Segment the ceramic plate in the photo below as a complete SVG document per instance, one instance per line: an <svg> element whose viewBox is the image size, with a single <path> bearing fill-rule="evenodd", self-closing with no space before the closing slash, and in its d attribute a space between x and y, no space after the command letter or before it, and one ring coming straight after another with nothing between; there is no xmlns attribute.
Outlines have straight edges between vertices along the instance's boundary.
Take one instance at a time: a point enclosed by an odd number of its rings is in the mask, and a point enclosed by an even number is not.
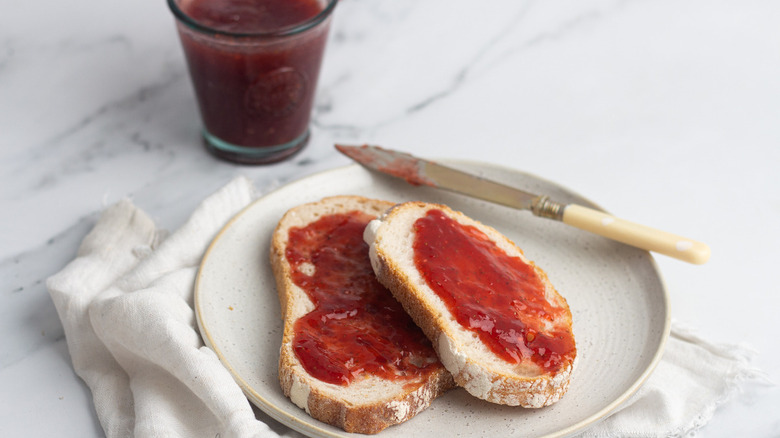
<svg viewBox="0 0 780 438"><path fill-rule="evenodd" d="M567 226L559 222L537 218L531 214L427 187L416 187L355 165L313 175L285 186L257 200L229 222L212 243L203 260L196 283L195 304L198 321L205 343L215 351L254 405L288 427L312 437L335 437L356 436L313 419L283 396L277 378L277 364L282 332L280 309L268 255L272 231L284 212L297 205L334 195L353 194L395 201L419 200L444 203L502 231L525 251L526 256L544 269L559 292L567 299L573 314L573 325L579 359L568 392L557 404L540 410L496 405L474 398L461 389L454 389L432 403L430 407L406 423L385 429L380 437L432 437L446 430L449 436L497 436L508 437L567 436L586 429L609 414L640 387L660 359L670 326L669 300L662 280L651 254ZM453 161L448 164L533 192L548 194L555 200L595 207L590 201L560 186L525 173L482 163Z"/></svg>

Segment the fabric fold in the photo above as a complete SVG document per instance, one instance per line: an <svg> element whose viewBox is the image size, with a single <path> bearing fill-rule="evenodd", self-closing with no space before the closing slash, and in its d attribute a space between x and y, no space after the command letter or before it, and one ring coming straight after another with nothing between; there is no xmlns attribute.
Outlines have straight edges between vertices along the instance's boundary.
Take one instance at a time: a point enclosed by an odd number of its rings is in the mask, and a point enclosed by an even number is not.
<svg viewBox="0 0 780 438"><path fill-rule="evenodd" d="M183 226L156 246L156 238L161 234L146 215L126 200L108 208L84 241L76 258L63 271L49 279L47 284L64 326L75 370L91 389L100 422L108 437L146 436L215 437L274 437L279 436L256 418L251 407L238 386L213 352L204 346L199 334L192 304L193 287L200 260L212 239L233 216L252 202L256 194L250 180L242 177L236 179L202 202Z"/></svg>
<svg viewBox="0 0 780 438"><path fill-rule="evenodd" d="M763 373L751 366L752 353L747 347L738 345L717 345L697 335L690 329L675 321L665 348L662 359L648 380L634 395L609 417L581 436L585 437L691 437L711 419L716 409L730 398L743 381L762 378Z"/></svg>

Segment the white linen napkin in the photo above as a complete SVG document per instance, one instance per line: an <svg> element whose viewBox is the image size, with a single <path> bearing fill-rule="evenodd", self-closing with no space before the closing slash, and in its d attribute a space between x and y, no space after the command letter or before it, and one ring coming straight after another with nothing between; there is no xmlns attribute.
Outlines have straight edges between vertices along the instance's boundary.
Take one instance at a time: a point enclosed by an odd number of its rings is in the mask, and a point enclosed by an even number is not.
<svg viewBox="0 0 780 438"><path fill-rule="evenodd" d="M278 433L257 418L247 399L214 353L204 345L198 331L193 308L193 284L200 260L209 243L228 220L255 199L255 191L250 180L240 176L206 199L179 230L166 238L146 214L126 200L107 208L80 246L76 258L60 272L48 279L47 286L62 322L75 371L91 389L97 414L107 437L148 436L185 437L278 437ZM732 346L717 346L674 326L661 363L646 384L617 413L582 434L588 437L628 436L645 437L690 435L710 419L716 407L725 402L742 381L755 375L743 350ZM292 430L285 435L300 436Z"/></svg>
<svg viewBox="0 0 780 438"><path fill-rule="evenodd" d="M750 365L751 351L745 347L733 345L716 345L698 336L690 329L674 321L661 361L647 381L630 399L603 421L580 436L584 437L694 437L699 429L709 422L718 406L722 405L738 390L741 383L749 379L763 378L764 374Z"/></svg>

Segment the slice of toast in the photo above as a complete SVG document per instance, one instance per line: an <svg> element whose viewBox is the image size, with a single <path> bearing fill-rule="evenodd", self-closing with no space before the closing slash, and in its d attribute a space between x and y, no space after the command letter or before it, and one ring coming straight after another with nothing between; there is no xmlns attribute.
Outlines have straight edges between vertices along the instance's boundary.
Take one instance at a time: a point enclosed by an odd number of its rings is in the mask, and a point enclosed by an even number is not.
<svg viewBox="0 0 780 438"><path fill-rule="evenodd" d="M536 408L549 405L559 400L567 389L576 356L570 309L564 298L558 294L543 271L527 259L516 245L496 230L445 206L418 202L410 202L395 206L365 229L364 239L370 246L371 263L379 281L389 289L431 341L445 367L451 372L457 384L476 397L495 403Z"/></svg>
<svg viewBox="0 0 780 438"><path fill-rule="evenodd" d="M429 341L392 296L375 278L368 256L368 245L363 242L363 231L367 223L394 204L388 202L353 196L337 196L293 208L282 217L273 235L270 256L281 305L284 328L279 364L279 378L284 394L314 418L350 432L374 434L391 425L406 421L424 409L437 397L454 386L452 377L440 363Z"/></svg>

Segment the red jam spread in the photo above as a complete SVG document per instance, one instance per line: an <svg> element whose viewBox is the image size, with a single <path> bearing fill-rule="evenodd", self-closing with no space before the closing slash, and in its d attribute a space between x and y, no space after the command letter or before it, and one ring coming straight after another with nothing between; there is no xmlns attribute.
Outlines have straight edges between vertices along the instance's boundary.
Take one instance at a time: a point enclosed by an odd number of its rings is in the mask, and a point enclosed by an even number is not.
<svg viewBox="0 0 780 438"><path fill-rule="evenodd" d="M567 309L555 306L544 299L544 283L532 266L519 258L510 256L496 246L480 231L474 227L460 224L437 209L433 209L415 222L414 256L416 265L428 284L441 298L462 326L476 333L494 353L511 363L518 363L530 359L544 370L554 372L573 360L576 353L574 338L568 327L549 330L544 328L544 324L568 313Z"/></svg>
<svg viewBox="0 0 780 438"><path fill-rule="evenodd" d="M184 29L180 34L204 124L211 135L231 144L249 147L261 147L281 145L301 137L307 130L326 39L328 26L324 25L286 40L271 37L256 45L254 37L202 34ZM323 5L318 0L194 0L180 3L183 13L202 25L224 32L253 34L273 31L306 22L323 11Z"/></svg>
<svg viewBox="0 0 780 438"><path fill-rule="evenodd" d="M304 289L314 304L315 309L297 321L294 328L293 350L307 372L322 381L345 386L361 375L368 374L391 380L406 379L410 380L434 371L441 366L429 341L388 291L376 280L362 235L365 225L375 217L356 211L345 214L327 215L305 227L291 229L285 257L292 268L292 279L295 284Z"/></svg>

